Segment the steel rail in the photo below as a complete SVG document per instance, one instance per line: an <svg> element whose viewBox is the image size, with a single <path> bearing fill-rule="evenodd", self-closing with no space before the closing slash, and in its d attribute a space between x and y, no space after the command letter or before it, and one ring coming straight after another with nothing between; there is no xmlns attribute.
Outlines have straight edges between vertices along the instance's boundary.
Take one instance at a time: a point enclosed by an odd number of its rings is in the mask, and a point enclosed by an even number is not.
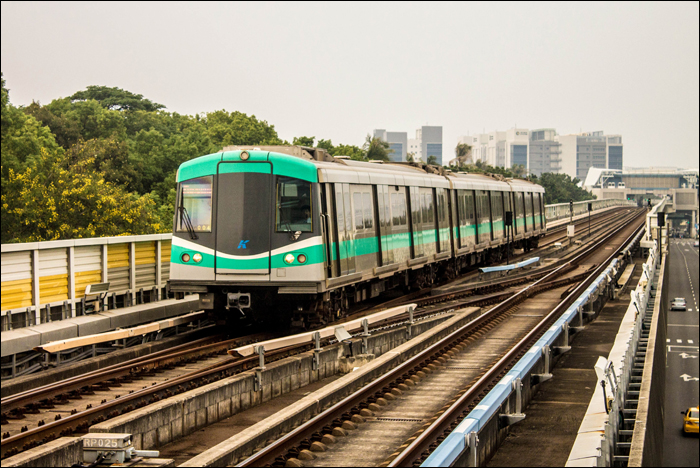
<svg viewBox="0 0 700 468"><path fill-rule="evenodd" d="M0 400L0 407L3 414L14 409L23 407L36 402L81 389L87 386L131 374L131 370L136 366L145 368L151 365L169 364L171 360L189 354L208 354L214 352L211 348L217 349L236 340L229 340L222 342L206 343L217 337L207 337L154 353L150 354L147 360L141 357L93 371L5 397ZM195 350L191 349L201 344L202 346Z"/></svg>

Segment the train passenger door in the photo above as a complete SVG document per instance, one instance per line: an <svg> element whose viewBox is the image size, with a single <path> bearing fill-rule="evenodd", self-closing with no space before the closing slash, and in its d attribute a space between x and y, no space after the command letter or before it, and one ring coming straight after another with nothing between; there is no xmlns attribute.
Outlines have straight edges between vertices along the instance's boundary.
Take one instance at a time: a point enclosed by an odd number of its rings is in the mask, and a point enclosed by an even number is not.
<svg viewBox="0 0 700 468"><path fill-rule="evenodd" d="M339 259L337 255L337 230L335 225L337 218L334 212L335 205L333 201L334 196L332 184L327 183L321 185L321 221L324 245L325 247L324 251L326 259L326 273L328 278L340 276L340 272Z"/></svg>
<svg viewBox="0 0 700 468"><path fill-rule="evenodd" d="M382 266L394 263L393 252L393 245L391 233L391 217L389 195L388 186L384 185L374 186L376 197L377 203L376 203L378 214L377 218L379 222L378 226L379 240L381 251L381 264Z"/></svg>
<svg viewBox="0 0 700 468"><path fill-rule="evenodd" d="M410 211L411 215L410 220L411 238L412 236L411 248L412 258L420 257L424 255L423 234L423 224L422 215L421 196L418 187L408 187L405 189L409 191Z"/></svg>
<svg viewBox="0 0 700 468"><path fill-rule="evenodd" d="M355 272L354 255L354 247L351 254L352 241L351 239L352 233L352 215L350 211L349 189L348 184L335 184L335 197L336 219L338 235L337 236L338 241L336 254L340 263L340 275L343 276Z"/></svg>
<svg viewBox="0 0 700 468"><path fill-rule="evenodd" d="M351 185L351 189L353 212L353 227L354 247L355 267L356 271L368 271L377 266L377 258L378 244L374 228L375 225L371 186Z"/></svg>
<svg viewBox="0 0 700 468"><path fill-rule="evenodd" d="M270 275L271 230L274 222L273 209L273 188L272 165L267 162L220 162L217 169L217 213L215 255L215 269L217 274ZM255 194L255 201L250 200L251 194Z"/></svg>

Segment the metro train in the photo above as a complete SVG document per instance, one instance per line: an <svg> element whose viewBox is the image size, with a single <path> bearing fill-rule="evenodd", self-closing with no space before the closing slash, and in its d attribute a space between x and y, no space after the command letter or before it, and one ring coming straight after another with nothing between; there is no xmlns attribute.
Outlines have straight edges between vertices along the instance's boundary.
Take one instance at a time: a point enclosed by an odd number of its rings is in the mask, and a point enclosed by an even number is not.
<svg viewBox="0 0 700 468"><path fill-rule="evenodd" d="M505 179L500 176L457 173L420 163L362 162L343 157L332 157L324 149L293 146L233 147L183 163L177 171L177 192L168 287L178 298L187 293L199 293L201 306L227 318L246 317L255 320L291 320L293 326L304 328L333 321L352 306L394 288L418 289L455 276L469 266L496 261L506 256L506 248L533 249L546 231L543 187L524 180ZM512 229L506 233L506 213L511 219Z"/></svg>

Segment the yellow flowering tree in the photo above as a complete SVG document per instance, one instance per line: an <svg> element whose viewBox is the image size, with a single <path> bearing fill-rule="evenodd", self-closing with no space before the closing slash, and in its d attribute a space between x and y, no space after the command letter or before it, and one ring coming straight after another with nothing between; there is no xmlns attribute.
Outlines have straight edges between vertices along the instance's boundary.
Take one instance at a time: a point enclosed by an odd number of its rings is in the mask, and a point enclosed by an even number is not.
<svg viewBox="0 0 700 468"><path fill-rule="evenodd" d="M104 180L103 175L94 169L94 161L90 158L83 159L67 168L62 165L63 155L49 152L45 148L41 148L38 164L19 172L9 170L2 196L2 243L42 241L64 239L156 233L169 231L169 226L165 227L159 223L155 203L150 195L141 196L126 191L122 188Z"/></svg>

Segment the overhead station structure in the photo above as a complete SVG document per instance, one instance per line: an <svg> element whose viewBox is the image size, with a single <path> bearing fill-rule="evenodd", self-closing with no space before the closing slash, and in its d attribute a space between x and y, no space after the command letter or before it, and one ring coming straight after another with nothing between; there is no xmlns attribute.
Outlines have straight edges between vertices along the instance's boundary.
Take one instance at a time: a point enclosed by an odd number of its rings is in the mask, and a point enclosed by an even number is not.
<svg viewBox="0 0 700 468"><path fill-rule="evenodd" d="M583 188L590 191L599 198L623 199L634 200L640 205L654 205L662 198L668 198L670 202L665 209L668 214L669 234L697 238L698 233L699 207L699 173L697 169L652 168L619 170L613 169L590 168L583 184Z"/></svg>

